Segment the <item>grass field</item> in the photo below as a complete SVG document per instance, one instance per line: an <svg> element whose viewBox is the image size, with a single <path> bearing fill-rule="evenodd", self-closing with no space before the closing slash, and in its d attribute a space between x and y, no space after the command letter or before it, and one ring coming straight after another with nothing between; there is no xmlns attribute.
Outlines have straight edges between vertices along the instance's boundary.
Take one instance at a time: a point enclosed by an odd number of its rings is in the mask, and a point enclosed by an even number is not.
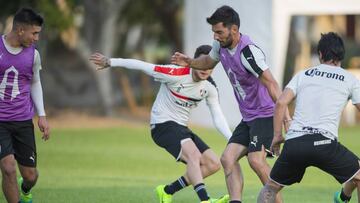
<svg viewBox="0 0 360 203"><path fill-rule="evenodd" d="M37 140L38 154L38 165L40 176L37 186L33 189L34 203L47 203L51 202L58 203L68 203L72 202L81 203L89 202L96 203L146 203L157 202L153 191L155 186L175 180L184 172L184 165L175 162L165 151L154 144L147 126L134 127L99 128L95 129L52 129L52 139L46 143L39 139ZM297 184L283 190L283 196L286 203L327 203L332 202L332 194L341 187L333 178L314 168L309 168L301 184ZM246 160L240 162L245 175L245 185L243 201L249 203L256 202L256 198L261 186L256 176L250 169ZM226 144L224 139L214 130L196 128L195 130L214 150L219 155ZM346 128L341 130L340 141L360 156L359 137L360 127L356 128ZM215 197L227 193L222 171L208 178L205 182L211 196ZM190 187L174 195L174 203L183 203L198 202L196 195ZM5 202L3 194L0 194L0 202ZM352 202L358 202L355 192ZM272 165L274 160L270 160Z"/></svg>

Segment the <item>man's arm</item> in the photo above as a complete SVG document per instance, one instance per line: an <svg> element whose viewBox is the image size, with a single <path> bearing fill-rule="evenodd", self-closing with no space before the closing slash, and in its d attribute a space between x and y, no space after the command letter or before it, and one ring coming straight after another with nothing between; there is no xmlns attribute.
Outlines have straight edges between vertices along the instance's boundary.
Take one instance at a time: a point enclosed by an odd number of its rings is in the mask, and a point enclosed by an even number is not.
<svg viewBox="0 0 360 203"><path fill-rule="evenodd" d="M214 124L218 131L228 140L229 140L232 135L232 133L224 115L219 104L220 103L214 103L210 105L208 105L212 118Z"/></svg>
<svg viewBox="0 0 360 203"><path fill-rule="evenodd" d="M207 89L208 93L207 97L206 98L206 103L210 111L212 118L214 124L218 131L228 140L229 140L232 135L232 133L227 122L225 117L220 106L219 99L219 94L215 84L210 84L209 82L209 85Z"/></svg>
<svg viewBox="0 0 360 203"><path fill-rule="evenodd" d="M110 58L99 53L95 53L90 56L89 60L94 63L97 67L97 70L99 70L111 67L124 67L130 69L134 69L141 70L150 75L153 73L155 65L153 64L144 62L139 60L133 59L114 58Z"/></svg>
<svg viewBox="0 0 360 203"><path fill-rule="evenodd" d="M92 62L97 66L97 70L99 70L110 67L122 67L135 70L140 70L153 77L158 81L162 82L166 82L177 81L181 76L186 75L190 73L190 68L184 67L180 67L176 65L171 64L167 65L158 65L134 59L114 58L109 58L99 53L94 53L96 54L91 55L89 59Z"/></svg>
<svg viewBox="0 0 360 203"><path fill-rule="evenodd" d="M43 134L42 138L45 140L48 140L50 135L50 131L49 126L46 119L46 116L44 108L43 97L42 87L40 77L41 62L39 53L36 50L34 58L35 56L33 71L33 75L30 94L38 115L39 116L38 125L38 126L40 130Z"/></svg>
<svg viewBox="0 0 360 203"><path fill-rule="evenodd" d="M204 55L194 59L188 56L178 52L174 52L176 53L171 57L171 63L174 64L182 66L190 67L195 69L202 70L213 69L216 65L218 62L214 60L208 55Z"/></svg>
<svg viewBox="0 0 360 203"><path fill-rule="evenodd" d="M259 77L261 81L267 89L274 103L276 103L281 94L281 90L278 84L272 75L269 69L266 69ZM291 118L287 107L286 106L285 116L283 121L285 126L286 131L287 130L289 126L289 121L291 121Z"/></svg>
<svg viewBox="0 0 360 203"><path fill-rule="evenodd" d="M279 155L280 149L280 145L284 140L283 136L282 135L282 124L284 120L285 116L285 112L287 111L288 105L293 99L294 99L295 95L291 89L287 88L285 88L284 92L281 94L276 103L273 123L274 121L274 135L271 147L271 150L277 155Z"/></svg>

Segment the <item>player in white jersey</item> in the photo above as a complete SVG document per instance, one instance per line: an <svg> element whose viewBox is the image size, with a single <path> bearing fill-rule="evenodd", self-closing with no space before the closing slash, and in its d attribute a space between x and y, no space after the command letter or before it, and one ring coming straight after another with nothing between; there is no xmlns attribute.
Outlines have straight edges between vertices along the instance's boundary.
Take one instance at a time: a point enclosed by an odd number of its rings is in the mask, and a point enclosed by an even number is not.
<svg viewBox="0 0 360 203"><path fill-rule="evenodd" d="M270 174L270 180L263 188L258 197L258 203L269 202L274 202L275 195L285 186L301 181L307 167L312 166L317 167L322 170L333 176L339 183L344 184L341 192L335 193L334 199L334 203L349 202L352 193L357 186L359 199L360 183L360 162L358 157L338 142L338 129L341 113L350 98L359 111L360 109L360 81L348 72L340 67L345 51L342 39L335 33L331 32L326 34L322 34L318 46L318 51L321 65L309 69L298 73L294 77L289 83L277 102L275 110L274 121L274 136L272 144L272 148L276 154L279 154L280 145L284 140L281 129L281 122L287 106L294 98L296 102L293 120L286 136L286 140L281 153Z"/></svg>
<svg viewBox="0 0 360 203"><path fill-rule="evenodd" d="M112 67L124 67L130 69L142 70L147 74L155 78L155 80L161 82L161 86L151 111L151 121L150 119L152 137L155 143L169 152L178 161L184 162L187 166L186 173L171 184L158 186L156 190L160 203L171 203L173 194L191 184L196 192L201 202L217 202L219 203L228 201L228 194L219 199L210 199L208 195L203 182L203 178L212 175L220 169L220 160L210 148L196 135L187 127L188 122L191 109L195 108L204 98L211 113L215 126L223 135L228 140L231 136L231 132L219 104L219 98L216 86L210 75L212 70L201 71L174 65L156 65L133 59L109 58L97 53L91 56L90 60L101 68ZM197 48L195 53L195 57L209 53L211 46L204 45Z"/></svg>

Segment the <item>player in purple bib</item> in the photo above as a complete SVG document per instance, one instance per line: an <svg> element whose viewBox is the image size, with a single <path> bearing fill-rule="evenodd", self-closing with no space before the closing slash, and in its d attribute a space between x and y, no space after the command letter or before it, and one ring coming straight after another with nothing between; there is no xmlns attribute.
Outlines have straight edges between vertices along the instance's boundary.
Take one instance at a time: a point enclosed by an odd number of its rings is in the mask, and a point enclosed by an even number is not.
<svg viewBox="0 0 360 203"><path fill-rule="evenodd" d="M236 128L221 158L228 190L231 199L230 203L241 203L243 186L243 178L238 160L247 155L248 160L251 167L258 176L264 185L269 179L270 167L266 161L266 151L270 152L270 147L273 136L273 123L274 103L281 94L281 90L272 75L269 68L265 62L265 56L261 49L256 46L248 36L239 32L240 20L237 12L228 6L222 6L215 11L211 17L207 18L207 22L212 25L212 30L214 34L214 40L213 47L209 55L194 59L180 53L175 53L172 57L172 63L185 66L190 66L195 69L206 69L209 67L214 67L220 61L233 87L233 90L243 119ZM282 202L280 194L275 202ZM290 121L290 116L286 113L285 119Z"/></svg>
<svg viewBox="0 0 360 203"><path fill-rule="evenodd" d="M2 185L5 198L10 203L27 203L32 202L31 188L35 185L38 177L38 172L36 168L37 158L33 124L32 120L35 109L39 117L38 124L40 131L42 131L44 140L49 139L49 127L46 119L43 102L42 89L39 72L41 68L40 56L38 52L35 48L34 43L39 39L43 18L31 9L23 8L15 14L13 22L13 27L10 33L1 36L0 43L0 160L0 164L2 175ZM18 181L20 185L20 193L16 177L16 163L17 161L21 177Z"/></svg>

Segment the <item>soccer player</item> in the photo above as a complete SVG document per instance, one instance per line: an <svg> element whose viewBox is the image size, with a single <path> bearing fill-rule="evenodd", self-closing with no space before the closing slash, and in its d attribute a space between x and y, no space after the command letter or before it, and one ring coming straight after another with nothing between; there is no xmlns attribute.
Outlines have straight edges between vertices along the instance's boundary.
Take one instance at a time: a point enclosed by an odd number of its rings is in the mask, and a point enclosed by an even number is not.
<svg viewBox="0 0 360 203"><path fill-rule="evenodd" d="M49 127L46 119L43 102L42 89L39 72L41 68L41 64L39 52L35 48L34 43L39 40L39 35L43 21L42 17L31 9L23 8L16 13L13 20L13 26L11 32L1 36L0 43L0 160L0 166L2 174L2 189L7 202L12 203L16 203L20 202L25 203L32 202L32 195L30 191L34 186L38 178L38 172L36 168L37 158L34 133L34 128L32 119L34 115L34 106L39 117L38 122L38 127L43 134L42 139L49 140ZM20 196L16 176L16 161L22 178L19 179L20 187Z"/></svg>
<svg viewBox="0 0 360 203"><path fill-rule="evenodd" d="M270 180L263 188L258 197L258 203L268 202L274 202L274 196L285 186L301 181L307 167L312 166L316 167L331 175L340 183L345 185L341 191L336 193L334 199L334 203L349 202L353 191L357 187L359 192L360 186L360 163L358 157L338 142L338 129L341 113L350 98L359 111L360 109L360 81L347 71L341 68L341 62L344 57L345 51L342 39L335 33L331 32L326 34L322 34L317 48L321 64L298 73L293 78L286 87L276 104L274 119L274 137L272 143L272 148L276 154L279 154L280 145L284 140L282 135L281 124L285 110L288 104L294 99L296 103L293 120L286 135L286 140L279 158L277 160L270 174Z"/></svg>
<svg viewBox="0 0 360 203"><path fill-rule="evenodd" d="M147 74L155 78L155 80L161 82L161 86L151 111L151 134L154 141L157 145L167 150L177 161L181 161L185 163L187 168L185 174L171 184L158 186L156 190L160 203L171 203L173 194L191 184L196 192L201 202L204 203L210 202L225 203L228 199L228 194L219 199L210 199L207 193L203 179L217 172L220 168L220 160L212 150L195 134L187 127L190 111L197 106L199 102L205 99L211 113L213 121L217 129L223 134L225 138L229 139L231 135L231 131L219 105L219 98L216 86L210 75L213 70L195 70L188 67L182 67L174 65L156 65L132 59L112 58L110 59L98 53L91 55L90 59L94 64L98 65L100 69L110 67L124 67L130 69L142 70ZM209 53L211 46L204 45L197 48L195 54L195 58Z"/></svg>
<svg viewBox="0 0 360 203"><path fill-rule="evenodd" d="M225 177L230 198L232 203L238 203L242 201L243 178L238 160L247 155L248 161L251 167L260 179L263 184L267 183L270 167L266 161L266 150L269 151L273 135L273 119L274 103L281 93L279 86L273 77L265 60L264 52L246 35L239 32L240 22L238 13L232 8L228 6L222 6L215 11L212 16L207 18L207 22L212 25L212 30L214 34L214 38L213 47L209 55L193 59L183 54L176 52L172 57L172 63L185 66L189 66L195 69L203 69L214 68L216 64L220 61L230 81L243 118L239 125L235 129L221 158L221 162L224 169ZM277 199L277 202L281 202L280 194ZM287 113L285 122L290 118Z"/></svg>

